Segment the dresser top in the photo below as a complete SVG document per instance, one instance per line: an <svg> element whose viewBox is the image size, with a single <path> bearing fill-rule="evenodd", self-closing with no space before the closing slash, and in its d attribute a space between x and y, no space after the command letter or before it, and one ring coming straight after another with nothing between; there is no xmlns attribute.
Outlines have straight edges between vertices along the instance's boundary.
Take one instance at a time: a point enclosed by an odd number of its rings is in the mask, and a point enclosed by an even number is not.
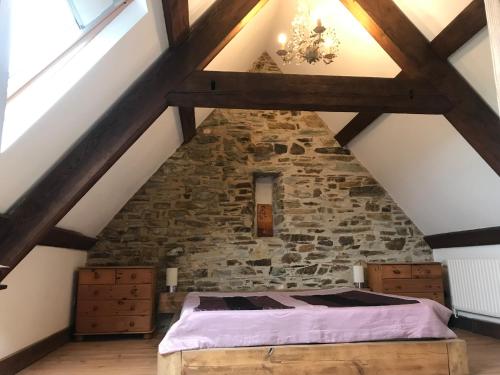
<svg viewBox="0 0 500 375"><path fill-rule="evenodd" d="M441 263L439 262L369 262L366 264L371 265L441 265Z"/></svg>
<svg viewBox="0 0 500 375"><path fill-rule="evenodd" d="M104 269L154 269L157 267L148 265L149 266L120 266L116 265L118 266L89 266L77 268L80 270L85 270Z"/></svg>

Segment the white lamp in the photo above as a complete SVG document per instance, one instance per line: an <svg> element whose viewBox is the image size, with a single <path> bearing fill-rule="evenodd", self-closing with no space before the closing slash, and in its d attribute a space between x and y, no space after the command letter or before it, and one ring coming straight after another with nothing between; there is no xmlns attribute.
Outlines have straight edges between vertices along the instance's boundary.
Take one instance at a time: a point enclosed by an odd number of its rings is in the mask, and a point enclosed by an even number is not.
<svg viewBox="0 0 500 375"><path fill-rule="evenodd" d="M169 288L169 293L174 293L176 290L177 285L178 281L178 269L176 268L167 268L166 271L166 284Z"/></svg>
<svg viewBox="0 0 500 375"><path fill-rule="evenodd" d="M353 276L354 284L356 288L362 288L365 280L364 279L364 267L361 265L354 265L353 268Z"/></svg>

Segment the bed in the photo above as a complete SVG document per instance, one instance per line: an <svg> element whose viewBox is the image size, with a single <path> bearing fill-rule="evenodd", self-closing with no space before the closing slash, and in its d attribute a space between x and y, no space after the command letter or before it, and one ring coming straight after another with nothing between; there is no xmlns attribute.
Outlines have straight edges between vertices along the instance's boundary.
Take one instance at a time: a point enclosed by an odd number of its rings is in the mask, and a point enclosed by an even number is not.
<svg viewBox="0 0 500 375"><path fill-rule="evenodd" d="M468 371L465 343L457 338L446 324L451 314L447 308L431 300L386 295L345 288L327 290L247 293L191 293L187 295L179 318L171 327L159 346L158 375L235 374L241 375L280 374L338 374L342 375L359 374L405 374L466 375Z"/></svg>

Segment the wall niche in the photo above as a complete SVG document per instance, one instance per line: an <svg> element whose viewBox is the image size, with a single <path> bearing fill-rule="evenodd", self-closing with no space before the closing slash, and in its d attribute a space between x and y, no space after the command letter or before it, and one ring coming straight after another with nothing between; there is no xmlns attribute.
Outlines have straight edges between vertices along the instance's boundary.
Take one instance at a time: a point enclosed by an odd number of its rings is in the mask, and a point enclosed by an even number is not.
<svg viewBox="0 0 500 375"><path fill-rule="evenodd" d="M277 230L279 223L279 219L282 215L280 207L283 207L279 203L282 197L282 190L280 190L280 178L281 174L277 172L255 172L253 176L255 211L254 223L255 233L256 237L273 237L278 235Z"/></svg>

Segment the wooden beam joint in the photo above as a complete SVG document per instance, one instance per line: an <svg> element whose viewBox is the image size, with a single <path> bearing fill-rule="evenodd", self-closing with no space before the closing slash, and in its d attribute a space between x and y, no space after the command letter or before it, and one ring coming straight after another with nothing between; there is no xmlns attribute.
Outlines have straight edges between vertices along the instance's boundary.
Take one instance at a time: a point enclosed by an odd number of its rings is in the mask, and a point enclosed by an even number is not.
<svg viewBox="0 0 500 375"><path fill-rule="evenodd" d="M483 0L473 0L430 44L430 49L438 56L447 63L448 58L482 29L486 26L486 20L485 9ZM335 137L342 146L345 146L384 113L381 112L377 114L373 113L360 113L351 120ZM354 14L358 14L362 13L362 9L351 3L351 0L346 0L345 3L351 4L351 10ZM391 46L385 48L392 48L393 56L397 56L402 51ZM403 70L397 77L406 75L403 66ZM378 28L378 33L384 34L382 29ZM369 18L368 15L361 20Z"/></svg>

